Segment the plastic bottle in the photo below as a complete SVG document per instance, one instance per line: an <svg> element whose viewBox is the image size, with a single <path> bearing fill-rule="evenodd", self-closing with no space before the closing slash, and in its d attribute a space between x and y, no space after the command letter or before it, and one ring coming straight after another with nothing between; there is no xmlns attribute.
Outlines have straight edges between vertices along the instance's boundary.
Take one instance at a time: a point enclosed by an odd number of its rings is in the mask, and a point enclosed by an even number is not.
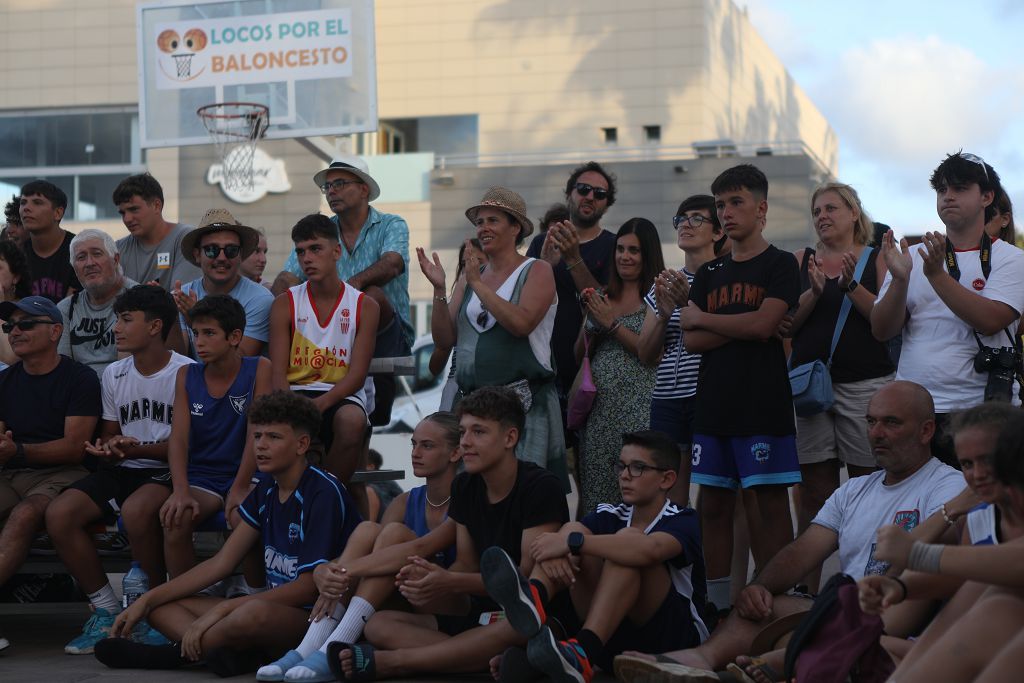
<svg viewBox="0 0 1024 683"><path fill-rule="evenodd" d="M123 591L122 608L128 608L139 597L149 589L149 583L147 575L138 562L133 561L129 572L124 576L122 584Z"/></svg>

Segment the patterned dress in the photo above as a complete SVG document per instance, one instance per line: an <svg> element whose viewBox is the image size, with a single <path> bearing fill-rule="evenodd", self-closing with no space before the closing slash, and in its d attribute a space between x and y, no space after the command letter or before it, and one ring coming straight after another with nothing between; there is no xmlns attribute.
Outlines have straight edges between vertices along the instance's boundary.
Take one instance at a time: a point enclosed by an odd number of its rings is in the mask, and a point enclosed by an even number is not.
<svg viewBox="0 0 1024 683"><path fill-rule="evenodd" d="M620 458L623 433L648 429L650 422L650 398L655 385L656 368L646 366L611 336L600 341L591 360L591 369L597 393L592 411L581 434L580 477L580 514L592 513L599 503L616 504L621 501L617 478L612 471L612 464ZM642 308L620 318L621 325L636 333L641 330L645 312Z"/></svg>

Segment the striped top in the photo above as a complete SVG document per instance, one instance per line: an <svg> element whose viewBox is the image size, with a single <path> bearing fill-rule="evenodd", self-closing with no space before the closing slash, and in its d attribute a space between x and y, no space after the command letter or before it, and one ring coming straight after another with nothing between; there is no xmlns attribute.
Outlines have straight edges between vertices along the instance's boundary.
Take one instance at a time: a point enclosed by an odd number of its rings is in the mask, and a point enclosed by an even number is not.
<svg viewBox="0 0 1024 683"><path fill-rule="evenodd" d="M696 394L698 374L701 358L699 354L687 353L682 343L682 332L680 324L680 308L676 306L665 328L663 356L657 369L656 381L652 399L674 399L692 397ZM657 309L653 287L644 298L651 311L657 314ZM688 281L692 284L694 274L682 269Z"/></svg>

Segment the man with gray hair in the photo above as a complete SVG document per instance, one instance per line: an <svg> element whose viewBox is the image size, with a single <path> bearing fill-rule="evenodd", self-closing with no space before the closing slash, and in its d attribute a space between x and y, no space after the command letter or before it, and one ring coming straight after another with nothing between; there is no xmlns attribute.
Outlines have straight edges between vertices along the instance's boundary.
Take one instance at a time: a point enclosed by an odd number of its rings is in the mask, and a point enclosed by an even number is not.
<svg viewBox="0 0 1024 683"><path fill-rule="evenodd" d="M64 327L58 346L58 352L89 367L101 378L105 368L118 358L113 329L117 319L113 309L115 298L138 283L124 276L120 263L120 254L112 238L104 232L96 229L86 229L75 236L70 245L71 263L83 288L57 303L64 320Z"/></svg>

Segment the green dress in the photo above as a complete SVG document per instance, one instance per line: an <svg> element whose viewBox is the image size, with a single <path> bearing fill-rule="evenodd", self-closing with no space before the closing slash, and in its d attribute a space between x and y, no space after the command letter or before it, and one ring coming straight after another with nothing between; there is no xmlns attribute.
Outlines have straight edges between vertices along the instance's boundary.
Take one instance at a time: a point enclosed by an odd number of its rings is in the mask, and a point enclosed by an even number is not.
<svg viewBox="0 0 1024 683"><path fill-rule="evenodd" d="M556 389L550 343L555 307L553 303L543 320L528 337L516 337L491 319L490 327L481 331L471 322L467 310L474 298L467 288L457 319L456 375L459 391L453 410L465 395L480 387L506 385L523 380L529 382L532 403L526 415L526 424L516 449L517 458L543 466L559 477L567 493L569 488L564 441L564 434ZM534 259L528 259L497 292L509 301L517 305ZM546 349L547 364L538 359L535 349ZM514 276L515 280L509 296L503 296L503 292Z"/></svg>
<svg viewBox="0 0 1024 683"><path fill-rule="evenodd" d="M580 506L581 516L593 512L599 503L617 503L621 501L617 478L611 467L620 457L623 433L649 429L650 421L650 398L653 392L657 369L645 365L612 336L601 339L591 358L591 371L597 392L592 410L580 437ZM643 324L645 310L641 309L618 319L623 326L638 334Z"/></svg>

